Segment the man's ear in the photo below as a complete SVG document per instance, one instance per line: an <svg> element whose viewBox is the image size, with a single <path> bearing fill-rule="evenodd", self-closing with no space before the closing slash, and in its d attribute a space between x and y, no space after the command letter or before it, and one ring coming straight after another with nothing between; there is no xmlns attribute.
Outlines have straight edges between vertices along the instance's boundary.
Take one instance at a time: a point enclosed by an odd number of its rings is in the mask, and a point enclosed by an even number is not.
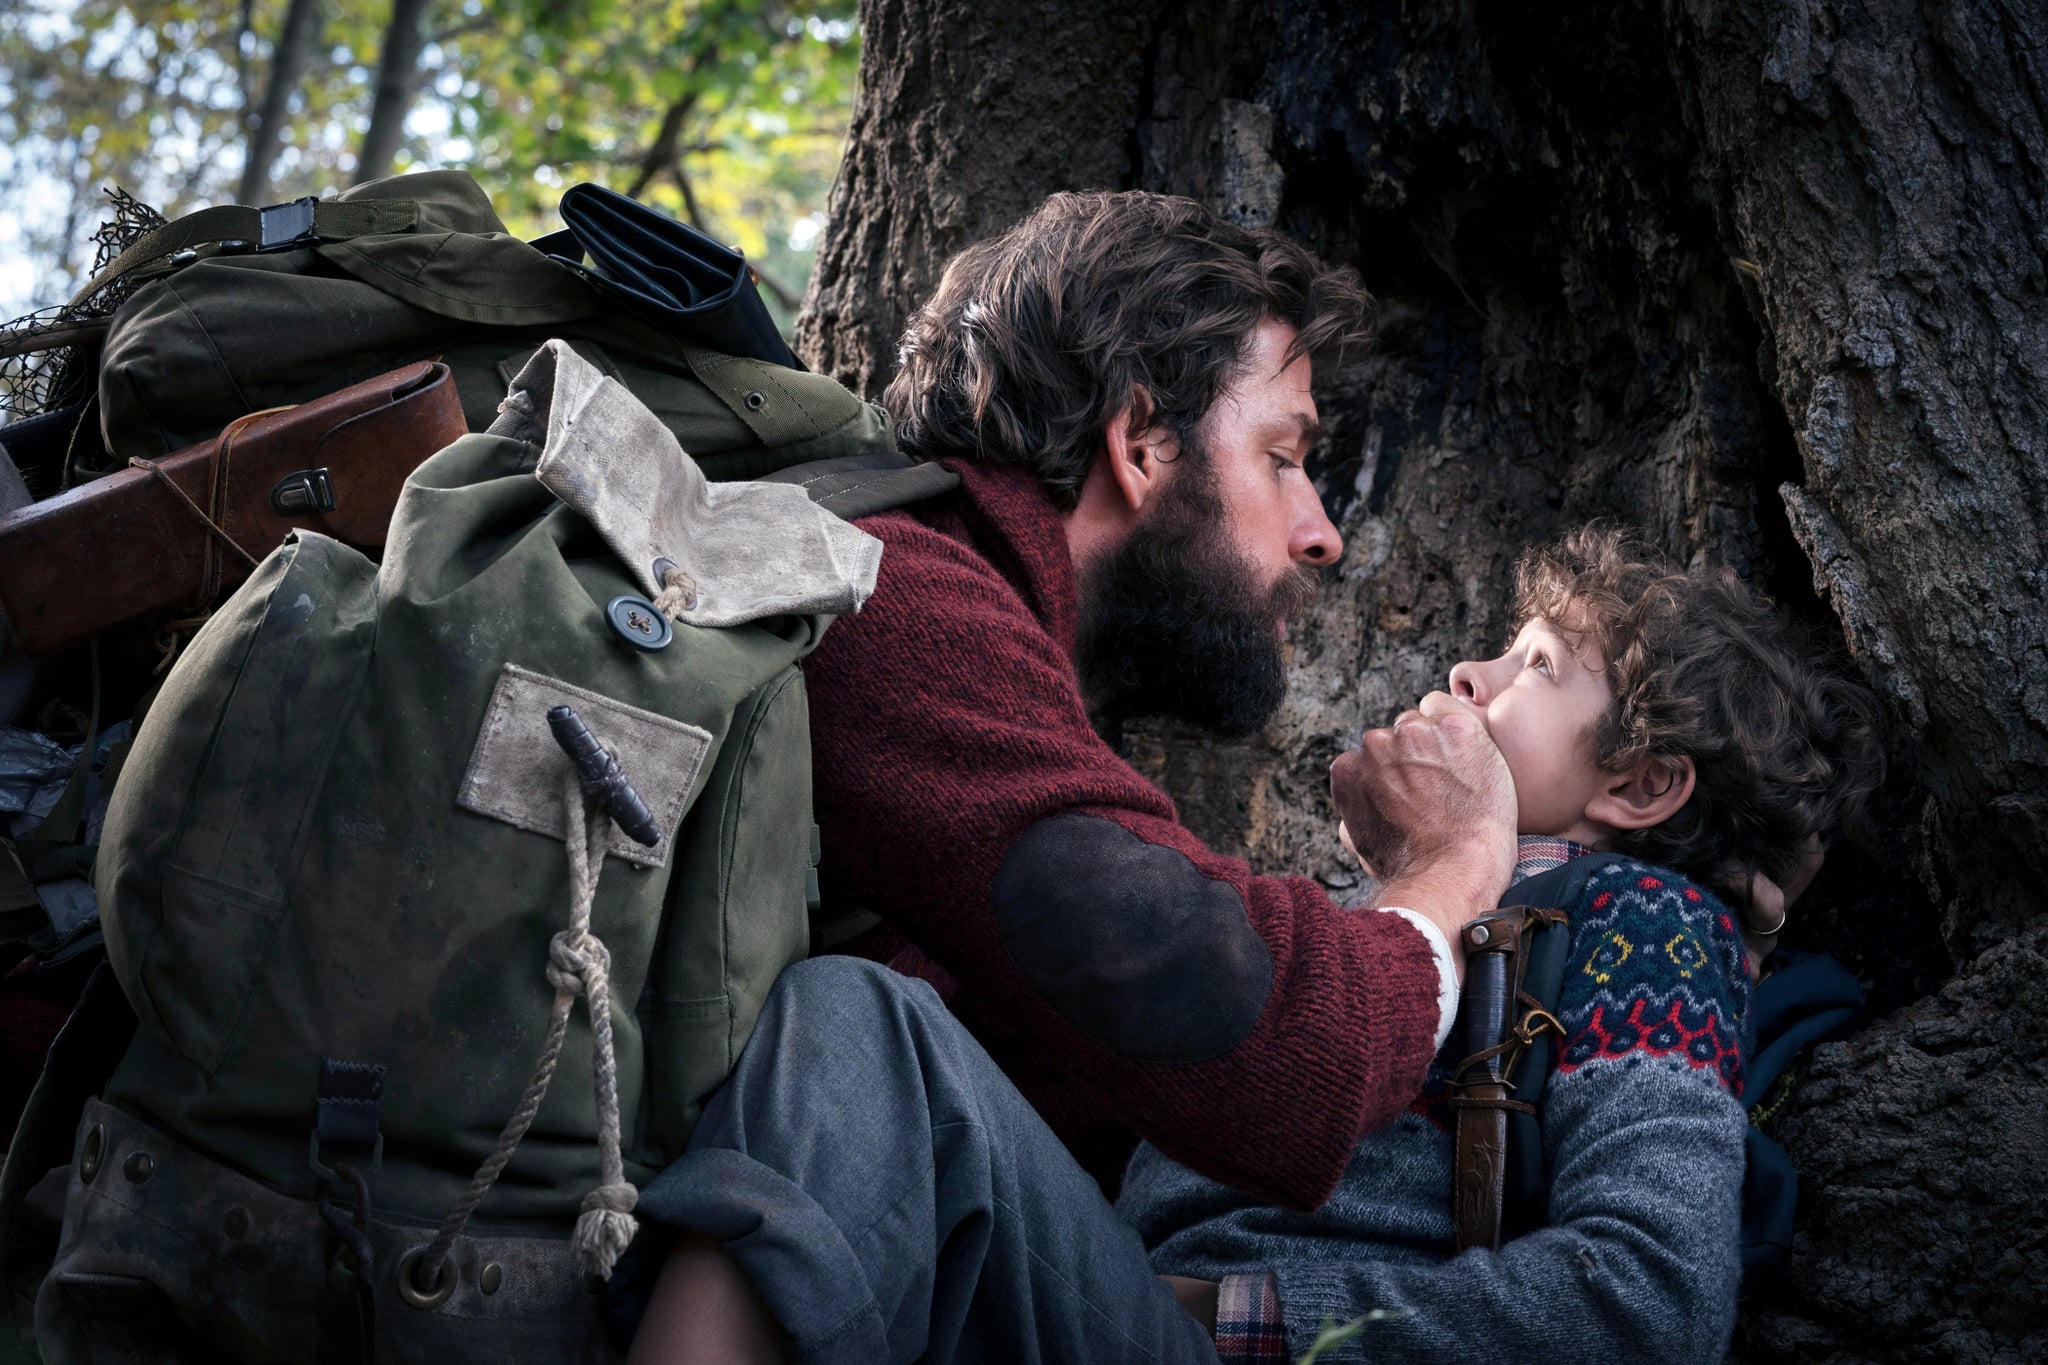
<svg viewBox="0 0 2048 1365"><path fill-rule="evenodd" d="M1130 513L1135 515L1156 492L1167 465L1178 455L1178 440L1156 423L1155 408L1149 393L1141 386L1133 385L1129 402L1106 421L1104 429L1104 451L1111 482L1120 503Z"/></svg>
<svg viewBox="0 0 2048 1365"><path fill-rule="evenodd" d="M1618 830L1650 828L1671 818L1686 804L1694 789L1696 774L1692 759L1687 756L1669 757L1647 756L1623 773L1611 774L1586 811L1586 818Z"/></svg>

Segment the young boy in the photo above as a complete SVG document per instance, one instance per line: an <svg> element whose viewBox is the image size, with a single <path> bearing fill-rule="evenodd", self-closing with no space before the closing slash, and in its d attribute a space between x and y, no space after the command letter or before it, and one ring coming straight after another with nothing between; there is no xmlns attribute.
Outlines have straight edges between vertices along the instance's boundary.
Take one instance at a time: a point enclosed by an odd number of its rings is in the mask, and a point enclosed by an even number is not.
<svg viewBox="0 0 2048 1365"><path fill-rule="evenodd" d="M1595 874L1569 912L1570 949L1558 1014L1566 1032L1540 1117L1551 1182L1548 1226L1492 1251L1453 1255L1453 1123L1445 1086L1463 1050L1455 1038L1439 1056L1424 1098L1394 1126L1361 1140L1336 1197L1309 1215L1279 1210L1197 1175L1147 1145L1134 1158L1116 1209L1141 1232L1156 1271L1179 1277L1183 1300L1205 1315L1207 1281L1218 1281L1216 1339L1223 1360L1293 1360L1305 1351L1325 1317L1343 1321L1378 1308L1395 1312L1325 1359L1720 1360L1734 1323L1745 1116L1740 1104L1750 973L1735 893L1759 873L1787 886L1816 842L1854 818L1880 776L1873 703L1867 692L1818 670L1765 602L1726 571L1677 572L1621 533L1594 526L1524 557L1517 572L1518 635L1499 659L1460 663L1449 674L1452 694L1480 712L1516 783L1520 840L1517 881L1600 847L1630 857Z"/></svg>

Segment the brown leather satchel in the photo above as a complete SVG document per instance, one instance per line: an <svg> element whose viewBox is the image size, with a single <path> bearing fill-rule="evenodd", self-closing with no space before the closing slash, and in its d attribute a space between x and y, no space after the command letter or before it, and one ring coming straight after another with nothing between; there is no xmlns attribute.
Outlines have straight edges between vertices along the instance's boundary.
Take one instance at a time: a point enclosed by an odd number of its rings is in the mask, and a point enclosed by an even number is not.
<svg viewBox="0 0 2048 1365"><path fill-rule="evenodd" d="M1540 1033L1560 1030L1557 1019L1524 989L1529 958L1523 940L1542 923L1564 923L1566 915L1559 909L1514 905L1492 912L1467 924L1461 932L1466 958L1466 980L1456 1026L1466 1056L1453 1075L1449 1102L1456 1112L1453 1210L1457 1249L1498 1249L1502 1242L1503 1207L1508 1171L1508 1115L1511 1110L1534 1114L1535 1107L1512 1097L1517 1064Z"/></svg>
<svg viewBox="0 0 2048 1365"><path fill-rule="evenodd" d="M320 532L362 549L381 547L401 487L413 468L467 431L452 375L438 360L408 365L315 400L240 417L213 440L152 460L136 459L125 469L0 517L0 601L15 636L31 655L59 651L123 621L166 607L209 607L246 576L293 528Z"/></svg>

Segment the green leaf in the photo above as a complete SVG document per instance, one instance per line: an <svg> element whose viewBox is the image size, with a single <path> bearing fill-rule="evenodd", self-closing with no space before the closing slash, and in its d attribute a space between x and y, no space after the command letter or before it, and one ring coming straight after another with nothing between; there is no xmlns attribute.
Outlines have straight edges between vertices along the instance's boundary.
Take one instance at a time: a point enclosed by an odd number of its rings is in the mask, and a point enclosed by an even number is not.
<svg viewBox="0 0 2048 1365"><path fill-rule="evenodd" d="M1327 1316L1323 1319L1316 1339L1311 1344L1309 1350L1300 1357L1295 1365L1309 1365L1320 1357L1323 1352L1352 1340L1361 1334L1367 1326L1375 1322L1399 1319L1407 1315L1407 1310L1382 1310L1371 1311L1340 1325Z"/></svg>

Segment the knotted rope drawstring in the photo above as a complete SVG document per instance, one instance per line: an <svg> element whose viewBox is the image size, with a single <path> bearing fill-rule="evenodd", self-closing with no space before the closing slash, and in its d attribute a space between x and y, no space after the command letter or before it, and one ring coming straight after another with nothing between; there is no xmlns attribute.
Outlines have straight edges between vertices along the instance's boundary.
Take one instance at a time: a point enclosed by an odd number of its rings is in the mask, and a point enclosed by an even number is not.
<svg viewBox="0 0 2048 1365"><path fill-rule="evenodd" d="M594 1039L593 1080L599 1124L600 1184L585 1197L571 1242L588 1274L605 1280L638 1229L631 1213L637 1201L637 1189L625 1179L621 1148L621 1126L609 998L609 952L588 928L612 819L598 813L579 780L571 789L571 807L582 813L583 839L569 839L573 898L571 929L552 940L548 976L559 992L581 989L586 998Z"/></svg>
<svg viewBox="0 0 2048 1365"><path fill-rule="evenodd" d="M680 567L669 561L661 561L668 566L662 574L662 588L653 605L671 621L679 620L682 614L697 605L698 589L695 579Z"/></svg>
<svg viewBox="0 0 2048 1365"><path fill-rule="evenodd" d="M366 1278L371 1274L374 1262L374 1249L368 1235L368 1222L371 1200L366 1179L358 1167L346 1162L337 1162L333 1172L347 1181L352 1198L350 1209L346 1215L334 1205L329 1192L337 1182L323 1182L316 1198L316 1209L339 1243L348 1249L356 1261L351 1268L357 1275Z"/></svg>
<svg viewBox="0 0 2048 1365"><path fill-rule="evenodd" d="M609 1004L609 950L590 930L592 908L612 822L584 793L579 776L570 772L568 847L572 887L570 927L551 939L546 976L556 992L544 1042L529 1083L497 1143L423 1255L414 1263L420 1275L433 1274L434 1282L416 1287L430 1290L441 1274L450 1249L526 1134L546 1094L561 1053L574 1000L579 993L586 997L594 1040L593 1071L599 1125L600 1185L586 1196L571 1240L584 1272L599 1279L606 1279L638 1228L631 1215L638 1193L624 1177L616 1074Z"/></svg>

